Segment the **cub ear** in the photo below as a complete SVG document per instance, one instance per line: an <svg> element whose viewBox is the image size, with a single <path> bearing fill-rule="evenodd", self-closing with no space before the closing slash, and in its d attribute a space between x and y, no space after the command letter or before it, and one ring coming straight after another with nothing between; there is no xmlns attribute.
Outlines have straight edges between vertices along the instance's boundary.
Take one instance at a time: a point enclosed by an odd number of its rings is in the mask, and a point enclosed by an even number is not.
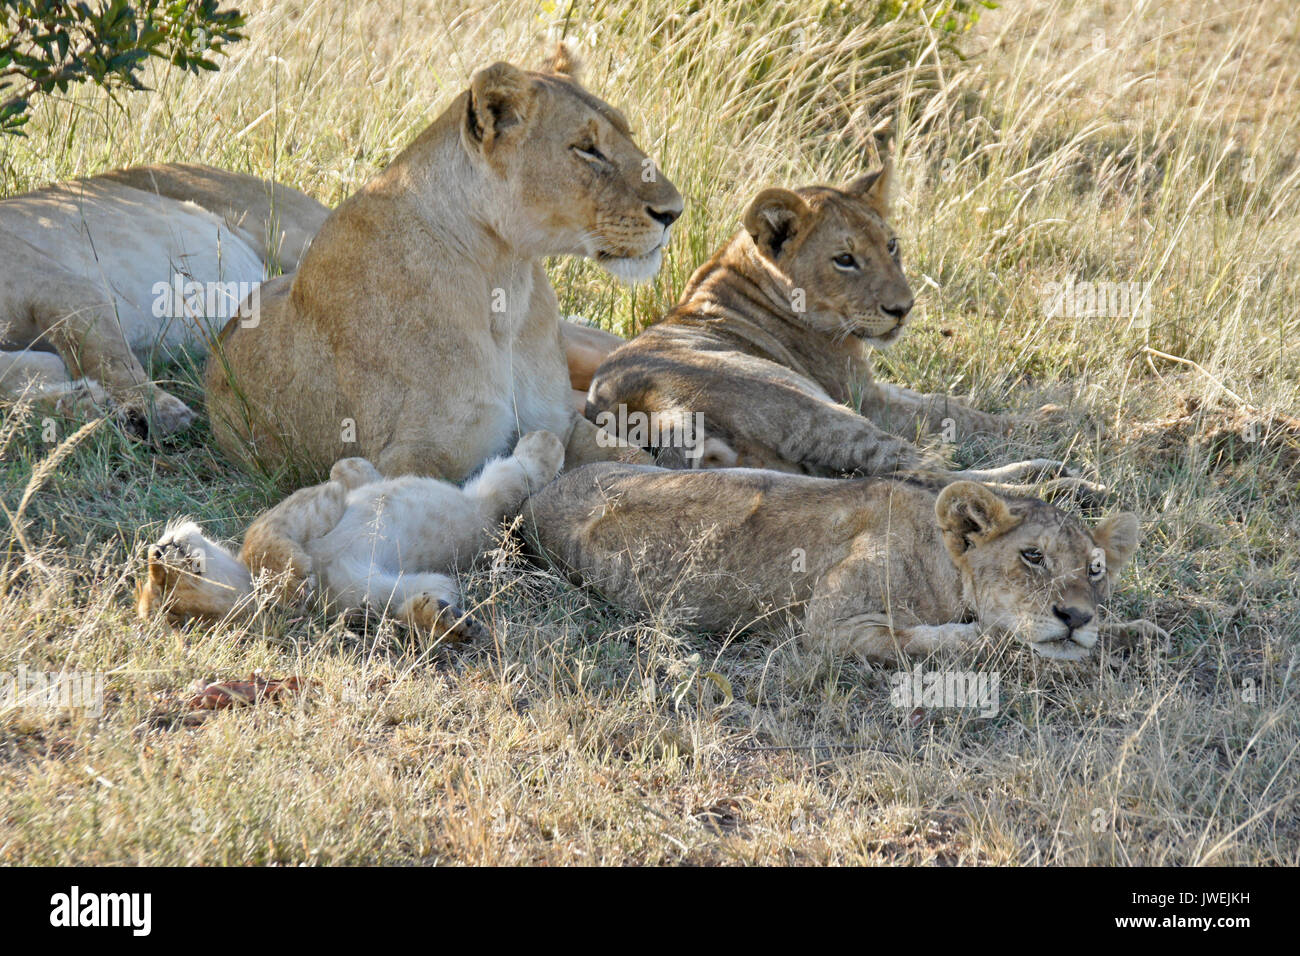
<svg viewBox="0 0 1300 956"><path fill-rule="evenodd" d="M548 72L565 76L576 82L580 81L583 64L580 59L570 46L562 41L558 41L550 57L542 65L541 72Z"/></svg>
<svg viewBox="0 0 1300 956"><path fill-rule="evenodd" d="M1019 524L1019 519L1014 516L1004 501L984 485L968 481L960 481L946 486L936 500L935 513L947 547L955 558L974 545L984 543L1009 531Z"/></svg>
<svg viewBox="0 0 1300 956"><path fill-rule="evenodd" d="M475 73L472 77L467 99L467 110L462 138L474 149L489 152L506 138L514 136L527 127L533 118L536 96L527 74L509 63L498 62Z"/></svg>
<svg viewBox="0 0 1300 956"><path fill-rule="evenodd" d="M1117 572L1129 561L1135 552L1139 538L1139 520L1133 513L1123 512L1109 516L1094 528L1092 532L1093 539L1105 552L1107 569L1112 573Z"/></svg>
<svg viewBox="0 0 1300 956"><path fill-rule="evenodd" d="M776 259L787 242L798 234L805 218L809 212L807 205L799 195L789 190L780 188L768 188L760 192L750 205L743 218L743 224L762 253L769 258Z"/></svg>
<svg viewBox="0 0 1300 956"><path fill-rule="evenodd" d="M880 169L857 178L843 188L843 192L865 200L882 218L888 218L890 213L890 203L893 180L893 164L891 155L886 154Z"/></svg>

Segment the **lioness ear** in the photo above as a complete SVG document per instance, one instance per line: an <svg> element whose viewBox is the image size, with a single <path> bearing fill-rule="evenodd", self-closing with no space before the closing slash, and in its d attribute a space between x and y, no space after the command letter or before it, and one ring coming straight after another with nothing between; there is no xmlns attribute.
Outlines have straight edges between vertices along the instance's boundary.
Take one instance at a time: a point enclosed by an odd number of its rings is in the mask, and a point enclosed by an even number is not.
<svg viewBox="0 0 1300 956"><path fill-rule="evenodd" d="M854 180L844 187L843 191L849 194L863 199L883 218L888 218L890 213L890 202L893 179L893 167L892 158L886 153L881 169L864 175Z"/></svg>
<svg viewBox="0 0 1300 956"><path fill-rule="evenodd" d="M1111 573L1118 572L1131 558L1135 552L1139 537L1139 522L1137 516L1128 512L1123 512L1108 517L1093 529L1092 535L1096 544L1105 551L1107 568Z"/></svg>
<svg viewBox="0 0 1300 956"><path fill-rule="evenodd" d="M542 66L541 71L564 75L575 81L580 81L582 69L582 62L575 52L565 42L561 41L556 44L552 54Z"/></svg>
<svg viewBox="0 0 1300 956"><path fill-rule="evenodd" d="M936 500L935 513L947 547L954 557L961 555L973 545L983 543L1014 528L1019 522L1002 499L985 486L974 482L962 481L946 486Z"/></svg>
<svg viewBox="0 0 1300 956"><path fill-rule="evenodd" d="M798 234L802 222L809 210L803 199L797 194L789 190L780 188L769 188L760 192L750 205L743 218L743 224L762 253L774 260L788 241Z"/></svg>
<svg viewBox="0 0 1300 956"><path fill-rule="evenodd" d="M498 62L475 73L471 80L468 96L463 138L474 148L487 153L503 139L526 127L532 118L535 105L535 94L527 74L511 64Z"/></svg>

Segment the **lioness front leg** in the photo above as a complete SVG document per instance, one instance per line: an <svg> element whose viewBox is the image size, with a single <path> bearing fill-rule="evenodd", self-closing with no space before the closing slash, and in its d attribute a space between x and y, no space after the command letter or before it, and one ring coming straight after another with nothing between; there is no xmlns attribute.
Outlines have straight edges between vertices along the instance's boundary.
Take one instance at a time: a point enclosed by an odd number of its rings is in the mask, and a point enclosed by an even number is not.
<svg viewBox="0 0 1300 956"><path fill-rule="evenodd" d="M70 380L89 379L101 385L129 422L143 428L145 421L155 435L165 435L188 427L195 413L178 399L153 384L126 341L113 306L105 292L80 277L65 273L51 274L48 263L37 261L26 264L19 262L13 273L32 287L12 290L24 303L39 339L56 348Z"/></svg>

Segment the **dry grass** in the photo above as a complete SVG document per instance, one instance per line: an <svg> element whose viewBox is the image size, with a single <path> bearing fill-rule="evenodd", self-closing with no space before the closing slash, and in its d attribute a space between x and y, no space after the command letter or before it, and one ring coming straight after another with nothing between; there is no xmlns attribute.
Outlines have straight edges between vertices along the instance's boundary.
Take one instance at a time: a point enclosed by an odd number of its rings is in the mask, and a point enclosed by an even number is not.
<svg viewBox="0 0 1300 956"><path fill-rule="evenodd" d="M916 387L970 392L987 409L1065 402L1073 420L999 448L963 444L963 460L1053 453L1092 466L1144 520L1145 546L1122 582L1121 611L1154 617L1174 634L1170 648L1114 649L1081 667L1055 667L1002 647L966 664L1001 674L1001 712L991 720L937 709L916 720L888 703L890 671L805 657L787 642L712 639L614 611L501 550L466 582L496 632L491 647L421 650L393 627L271 613L249 625L171 630L133 620L129 585L143 544L182 511L233 537L271 492L219 459L202 425L180 445L150 450L103 425L43 467L53 449L37 420L8 408L0 439L6 526L0 550L0 667L107 672L104 718L29 709L0 711L0 861L30 863L556 862L1300 863L1296 693L1300 576L1296 349L1300 218L1297 96L1300 13L1290 1L1073 3L1033 0L986 14L957 60L927 55L899 69L893 49L915 38L898 26L819 29L810 4L703 4L704 12L663 21L637 3L610 0L593 20L578 3L573 28L588 49L588 86L627 108L640 138L687 195L687 213L661 278L629 292L581 263L554 264L563 305L625 332L655 318L760 184L842 179L859 168L879 122L890 117L903 179L896 221L920 306L912 334L881 359L886 375ZM334 203L396 153L488 59L529 60L554 5L509 1L461 9L446 0L271 2L250 2L250 36L221 73L201 80L159 75L157 94L127 97L123 112L92 95L43 105L27 140L0 144L4 193L132 162L198 160L277 177ZM194 677L243 675L258 667L315 681L293 704L222 713L194 726L168 719ZM1044 282L1150 282L1149 321L1044 318ZM197 399L193 369L164 369L184 397ZM729 703L709 673L723 675L735 694Z"/></svg>

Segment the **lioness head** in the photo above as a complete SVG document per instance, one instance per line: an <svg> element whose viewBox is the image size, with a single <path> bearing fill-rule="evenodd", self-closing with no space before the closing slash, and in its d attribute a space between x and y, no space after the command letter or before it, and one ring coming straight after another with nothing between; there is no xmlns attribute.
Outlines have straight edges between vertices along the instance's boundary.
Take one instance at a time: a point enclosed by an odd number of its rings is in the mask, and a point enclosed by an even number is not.
<svg viewBox="0 0 1300 956"><path fill-rule="evenodd" d="M636 145L624 115L584 89L576 79L571 58L562 47L545 70L534 73L500 62L475 73L467 93L460 141L473 162L481 166L507 200L501 208L511 219L511 236L525 236L532 255L574 254L592 258L614 275L626 281L643 281L658 272L671 226L683 210L683 201L675 187Z"/></svg>
<svg viewBox="0 0 1300 956"><path fill-rule="evenodd" d="M793 318L816 331L840 338L850 335L879 345L898 337L915 300L901 268L899 242L886 221L892 165L887 160L881 170L865 175L840 188L818 186L795 189L769 188L757 194L742 219L762 265L777 279L789 301Z"/></svg>
<svg viewBox="0 0 1300 956"><path fill-rule="evenodd" d="M936 513L945 544L962 576L964 597L973 605L980 623L995 631L1014 634L1045 657L1073 660L1085 657L1098 640L1098 611L1109 597L1113 579L1134 553L1138 538L1138 520L1131 512L1112 515L1090 530L1052 505L1035 499L1003 498L981 484L959 481L944 488L936 502Z"/></svg>

